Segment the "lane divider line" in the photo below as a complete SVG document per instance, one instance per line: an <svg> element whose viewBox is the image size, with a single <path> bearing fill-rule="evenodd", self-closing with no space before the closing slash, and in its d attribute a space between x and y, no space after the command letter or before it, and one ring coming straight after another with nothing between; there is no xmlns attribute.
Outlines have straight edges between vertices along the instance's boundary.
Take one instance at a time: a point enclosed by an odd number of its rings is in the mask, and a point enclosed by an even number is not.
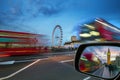
<svg viewBox="0 0 120 80"><path fill-rule="evenodd" d="M5 65L14 64L15 63L14 59L13 61L6 61L0 62L0 65Z"/></svg>
<svg viewBox="0 0 120 80"><path fill-rule="evenodd" d="M67 56L74 56L76 54L64 54Z"/></svg>
<svg viewBox="0 0 120 80"><path fill-rule="evenodd" d="M19 70L5 77L0 78L0 80L8 79L8 78L12 77L17 74L28 68L33 65L40 61L42 59L39 59L30 64Z"/></svg>
<svg viewBox="0 0 120 80"><path fill-rule="evenodd" d="M92 77L87 77L82 80L88 80Z"/></svg>
<svg viewBox="0 0 120 80"><path fill-rule="evenodd" d="M74 61L74 59L70 59L72 60L68 60L60 61L60 63L62 63Z"/></svg>

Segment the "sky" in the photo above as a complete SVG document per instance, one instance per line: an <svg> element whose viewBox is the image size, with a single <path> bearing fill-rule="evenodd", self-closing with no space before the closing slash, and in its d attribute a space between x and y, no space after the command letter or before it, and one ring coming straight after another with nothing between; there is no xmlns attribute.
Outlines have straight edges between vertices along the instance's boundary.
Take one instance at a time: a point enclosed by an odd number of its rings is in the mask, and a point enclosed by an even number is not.
<svg viewBox="0 0 120 80"><path fill-rule="evenodd" d="M0 29L4 30L8 30L25 32L29 32L33 33L42 34L48 35L50 40L51 40L52 36L52 32L54 28L56 25L60 25L62 27L63 33L63 42L68 41L70 41L70 37L74 35L76 35L76 30L80 29L76 26L79 26L83 24L87 21L94 20L92 19L98 18L102 18L106 20L116 26L120 27L120 15L119 17L120 11L120 0L0 0Z"/></svg>

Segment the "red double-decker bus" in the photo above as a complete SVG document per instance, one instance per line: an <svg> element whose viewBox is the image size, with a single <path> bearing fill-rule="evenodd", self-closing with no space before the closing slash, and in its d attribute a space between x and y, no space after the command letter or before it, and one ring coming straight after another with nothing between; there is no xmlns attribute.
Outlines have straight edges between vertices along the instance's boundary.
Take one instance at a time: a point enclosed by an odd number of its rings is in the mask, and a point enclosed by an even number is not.
<svg viewBox="0 0 120 80"><path fill-rule="evenodd" d="M10 56L15 55L26 55L33 54L37 54L45 52L48 52L49 51L47 47L46 48L46 44L47 40L45 35L39 34L35 34L23 32L18 32L10 31L0 30L0 57Z"/></svg>

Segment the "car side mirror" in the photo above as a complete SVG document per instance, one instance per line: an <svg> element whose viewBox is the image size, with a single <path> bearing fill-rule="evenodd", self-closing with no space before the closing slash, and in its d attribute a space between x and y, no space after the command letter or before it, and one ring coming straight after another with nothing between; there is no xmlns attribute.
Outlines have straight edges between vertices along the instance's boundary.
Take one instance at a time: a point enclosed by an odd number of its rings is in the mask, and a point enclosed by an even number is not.
<svg viewBox="0 0 120 80"><path fill-rule="evenodd" d="M76 70L82 73L92 76L104 79L111 80L115 79L118 75L119 77L120 69L120 43L114 42L105 42L103 43L93 43L81 44L77 51L75 58L75 66Z"/></svg>

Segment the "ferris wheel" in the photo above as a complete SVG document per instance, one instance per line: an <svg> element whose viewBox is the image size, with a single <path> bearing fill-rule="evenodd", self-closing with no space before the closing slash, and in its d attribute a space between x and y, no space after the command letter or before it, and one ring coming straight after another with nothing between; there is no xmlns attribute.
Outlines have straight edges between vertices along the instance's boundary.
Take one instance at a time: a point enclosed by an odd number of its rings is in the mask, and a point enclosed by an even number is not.
<svg viewBox="0 0 120 80"><path fill-rule="evenodd" d="M56 25L54 29L53 28L52 37L52 46L54 47L58 47L62 45L63 32L61 26L60 25Z"/></svg>

